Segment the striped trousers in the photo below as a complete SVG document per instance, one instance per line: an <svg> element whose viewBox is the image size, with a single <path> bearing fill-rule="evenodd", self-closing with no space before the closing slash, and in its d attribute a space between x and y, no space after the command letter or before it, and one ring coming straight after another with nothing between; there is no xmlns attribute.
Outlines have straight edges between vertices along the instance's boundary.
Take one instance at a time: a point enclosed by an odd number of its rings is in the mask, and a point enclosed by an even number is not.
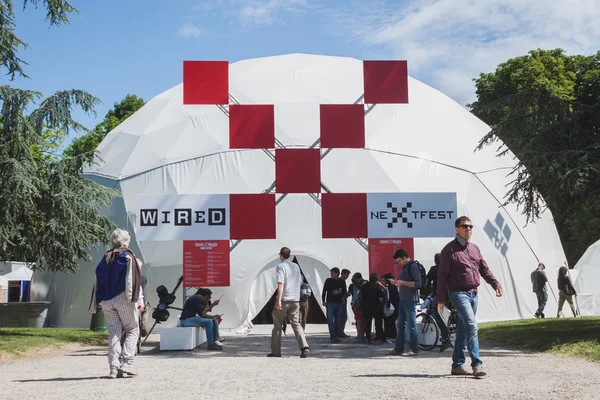
<svg viewBox="0 0 600 400"><path fill-rule="evenodd" d="M125 291L112 299L103 301L100 304L106 318L108 333L108 360L110 366L118 368L123 364L131 365L135 355L139 332L137 304L126 299ZM125 332L125 340L123 346L121 344L121 338L124 330Z"/></svg>

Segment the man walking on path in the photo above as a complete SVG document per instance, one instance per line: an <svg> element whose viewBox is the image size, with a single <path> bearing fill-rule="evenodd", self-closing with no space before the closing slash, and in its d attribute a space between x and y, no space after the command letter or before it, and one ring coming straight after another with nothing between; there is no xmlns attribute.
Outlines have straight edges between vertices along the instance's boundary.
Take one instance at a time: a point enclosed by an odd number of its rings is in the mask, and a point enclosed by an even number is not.
<svg viewBox="0 0 600 400"><path fill-rule="evenodd" d="M478 378L487 375L482 367L482 361L479 357L479 350L476 314L478 302L478 288L480 284L480 276L495 289L497 298L502 296L502 290L500 284L494 276L482 256L478 246L470 242L473 228L471 220L465 216L461 216L455 222L455 229L457 233L455 239L446 245L442 251L438 276L437 302L440 311L443 312L447 296L457 311L459 317L451 371L451 375L473 375ZM465 348L467 346L471 359L472 372L464 368L465 358Z"/></svg>
<svg viewBox="0 0 600 400"><path fill-rule="evenodd" d="M531 276L531 280L533 288L533 292L536 293L538 304L538 308L535 314L534 314L536 318L545 318L544 312L543 312L547 302L548 296L546 288L546 284L548 281L545 271L545 266L543 263L539 263L537 269L532 272Z"/></svg>
<svg viewBox="0 0 600 400"><path fill-rule="evenodd" d="M277 292L277 299L275 307L272 313L274 327L272 331L271 346L271 353L266 356L271 357L281 357L281 342L282 324L287 315L293 330L301 352L300 358L307 358L309 355L309 347L306 340L304 332L299 322L300 298L300 289L302 282L302 277L299 266L289 260L291 252L289 248L283 247L279 254L281 262L276 268L276 273L278 285Z"/></svg>
<svg viewBox="0 0 600 400"><path fill-rule="evenodd" d="M331 343L340 343L341 341L338 337L339 327L341 323L342 307L342 299L346 296L347 290L345 282L340 279L340 272L339 268L335 267L330 270L330 278L327 278L324 283L322 295L322 303L326 310Z"/></svg>

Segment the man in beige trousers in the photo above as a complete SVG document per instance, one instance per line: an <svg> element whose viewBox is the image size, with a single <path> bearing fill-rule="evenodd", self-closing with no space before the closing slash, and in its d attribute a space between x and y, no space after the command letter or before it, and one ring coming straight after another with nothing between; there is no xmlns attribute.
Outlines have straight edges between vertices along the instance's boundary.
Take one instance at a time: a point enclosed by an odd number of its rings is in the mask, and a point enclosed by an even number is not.
<svg viewBox="0 0 600 400"><path fill-rule="evenodd" d="M281 263L276 266L276 274L278 283L276 304L272 314L274 327L272 331L271 346L271 352L266 356L271 357L281 357L281 341L282 325L286 314L293 330L301 352L300 358L307 358L309 355L309 347L306 340L304 332L299 322L300 298L300 287L302 282L302 278L299 266L289 260L291 253L290 248L284 247L279 252Z"/></svg>

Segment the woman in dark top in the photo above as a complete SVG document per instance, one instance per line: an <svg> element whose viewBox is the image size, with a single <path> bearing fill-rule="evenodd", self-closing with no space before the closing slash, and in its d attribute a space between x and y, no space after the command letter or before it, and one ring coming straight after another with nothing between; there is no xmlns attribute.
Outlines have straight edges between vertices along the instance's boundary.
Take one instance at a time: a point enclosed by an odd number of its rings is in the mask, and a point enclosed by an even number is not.
<svg viewBox="0 0 600 400"><path fill-rule="evenodd" d="M383 328L383 305L382 301L385 296L385 287L379 280L379 275L376 273L371 273L369 277L369 282L364 284L362 290L363 314L365 331L367 342L371 344L371 332L373 318L375 321L376 339L382 343L385 339Z"/></svg>
<svg viewBox="0 0 600 400"><path fill-rule="evenodd" d="M577 294L574 287L572 282L568 274L567 268L563 266L559 268L558 278L559 300L558 305L557 318L560 318L565 300L569 303L572 312L574 317L578 317L573 301L573 296L576 296Z"/></svg>
<svg viewBox="0 0 600 400"><path fill-rule="evenodd" d="M389 301L394 307L394 312L391 316L387 317L384 316L384 332L387 343L394 343L396 339L397 335L397 325L396 321L398 317L398 312L399 296L398 287L390 283L389 280L393 278L393 274L389 273L383 276L385 280L385 285L388 291L389 295Z"/></svg>

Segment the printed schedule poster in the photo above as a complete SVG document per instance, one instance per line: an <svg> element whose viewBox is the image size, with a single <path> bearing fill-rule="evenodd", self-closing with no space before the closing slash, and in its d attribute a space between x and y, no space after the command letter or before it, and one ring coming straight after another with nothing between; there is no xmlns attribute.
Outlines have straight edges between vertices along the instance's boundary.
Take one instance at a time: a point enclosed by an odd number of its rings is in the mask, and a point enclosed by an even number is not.
<svg viewBox="0 0 600 400"><path fill-rule="evenodd" d="M183 284L185 288L196 287L219 287L230 286L230 249L228 240L199 240L197 241L183 241Z"/></svg>
<svg viewBox="0 0 600 400"><path fill-rule="evenodd" d="M369 273L375 272L382 276L390 272L392 273L395 279L399 278L402 267L401 265L397 264L393 258L394 252L399 249L403 249L406 250L410 258L414 258L414 239L410 238L387 238L371 239L368 239L369 267Z"/></svg>

